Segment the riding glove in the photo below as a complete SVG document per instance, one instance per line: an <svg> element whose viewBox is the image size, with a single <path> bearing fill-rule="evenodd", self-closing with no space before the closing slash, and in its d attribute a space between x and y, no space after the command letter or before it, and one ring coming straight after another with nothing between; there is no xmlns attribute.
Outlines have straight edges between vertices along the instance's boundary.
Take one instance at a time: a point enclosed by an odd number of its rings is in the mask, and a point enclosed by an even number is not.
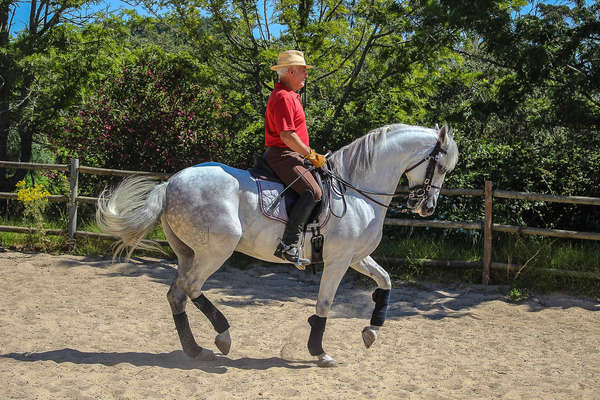
<svg viewBox="0 0 600 400"><path fill-rule="evenodd" d="M307 159L317 168L319 168L323 166L327 161L327 159L322 155L318 153L316 153L314 149L311 149L310 153L304 157Z"/></svg>

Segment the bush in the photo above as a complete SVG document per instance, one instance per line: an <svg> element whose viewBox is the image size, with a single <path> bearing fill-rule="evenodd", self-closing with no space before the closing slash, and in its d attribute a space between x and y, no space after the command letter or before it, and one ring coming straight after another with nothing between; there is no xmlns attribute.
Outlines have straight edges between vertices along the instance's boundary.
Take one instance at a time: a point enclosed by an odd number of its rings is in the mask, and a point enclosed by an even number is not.
<svg viewBox="0 0 600 400"><path fill-rule="evenodd" d="M17 200L21 201L24 205L24 216L32 231L28 238L29 246L33 248L38 247L43 251L46 251L48 240L45 235L44 228L44 220L45 222L44 212L48 203L50 193L42 184L28 185L24 180L17 183Z"/></svg>
<svg viewBox="0 0 600 400"><path fill-rule="evenodd" d="M60 159L78 157L81 164L109 168L161 172L173 172L207 160L225 162L238 161L242 153L236 146L235 132L243 132L236 117L237 112L227 105L222 95L210 87L210 71L184 54L167 55L154 48L148 48L138 55L137 62L124 66L116 76L111 77L78 108L65 115L62 128L51 133L51 142ZM248 121L243 121L245 127Z"/></svg>

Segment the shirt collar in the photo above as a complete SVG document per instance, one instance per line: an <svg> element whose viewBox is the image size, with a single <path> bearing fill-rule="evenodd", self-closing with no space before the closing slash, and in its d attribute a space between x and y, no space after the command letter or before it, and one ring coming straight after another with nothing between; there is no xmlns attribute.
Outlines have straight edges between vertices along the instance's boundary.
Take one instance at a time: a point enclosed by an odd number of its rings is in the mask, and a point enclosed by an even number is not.
<svg viewBox="0 0 600 400"><path fill-rule="evenodd" d="M282 83L278 82L274 84L277 89L280 89L288 91L293 91L289 87Z"/></svg>

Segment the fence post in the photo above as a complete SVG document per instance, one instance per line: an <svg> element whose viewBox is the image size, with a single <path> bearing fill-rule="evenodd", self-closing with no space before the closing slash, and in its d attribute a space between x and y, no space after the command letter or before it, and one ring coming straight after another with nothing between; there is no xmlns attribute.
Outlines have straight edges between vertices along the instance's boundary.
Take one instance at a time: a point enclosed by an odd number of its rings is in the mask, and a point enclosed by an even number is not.
<svg viewBox="0 0 600 400"><path fill-rule="evenodd" d="M76 201L78 194L78 178L79 158L72 158L70 168L70 191L69 208L69 212L68 233L70 241L75 241L75 233L77 229L77 201Z"/></svg>
<svg viewBox="0 0 600 400"><path fill-rule="evenodd" d="M489 281L491 261L492 245L492 199L493 195L492 192L492 181L485 181L485 206L484 235L484 243L483 264L482 281L483 285L487 286Z"/></svg>

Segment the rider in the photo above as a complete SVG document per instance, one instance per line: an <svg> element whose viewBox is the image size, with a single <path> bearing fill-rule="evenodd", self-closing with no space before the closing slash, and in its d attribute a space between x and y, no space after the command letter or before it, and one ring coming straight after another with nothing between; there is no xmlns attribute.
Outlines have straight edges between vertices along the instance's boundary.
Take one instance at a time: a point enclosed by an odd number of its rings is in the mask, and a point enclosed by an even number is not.
<svg viewBox="0 0 600 400"><path fill-rule="evenodd" d="M286 186L293 182L292 187L300 196L289 214L289 218L283 235L274 255L281 258L292 262L301 268L311 261L299 257L298 242L306 224L313 210L320 200L322 195L321 190L312 174L308 172L304 164L304 159L308 160L318 169L326 163L326 158L309 147L309 139L303 107L298 92L303 86L307 76L307 72L312 66L306 64L303 53L296 50L283 51L279 56L277 64L270 68L277 72L279 78L268 100L265 118L265 143L266 147L265 156L266 161Z"/></svg>

